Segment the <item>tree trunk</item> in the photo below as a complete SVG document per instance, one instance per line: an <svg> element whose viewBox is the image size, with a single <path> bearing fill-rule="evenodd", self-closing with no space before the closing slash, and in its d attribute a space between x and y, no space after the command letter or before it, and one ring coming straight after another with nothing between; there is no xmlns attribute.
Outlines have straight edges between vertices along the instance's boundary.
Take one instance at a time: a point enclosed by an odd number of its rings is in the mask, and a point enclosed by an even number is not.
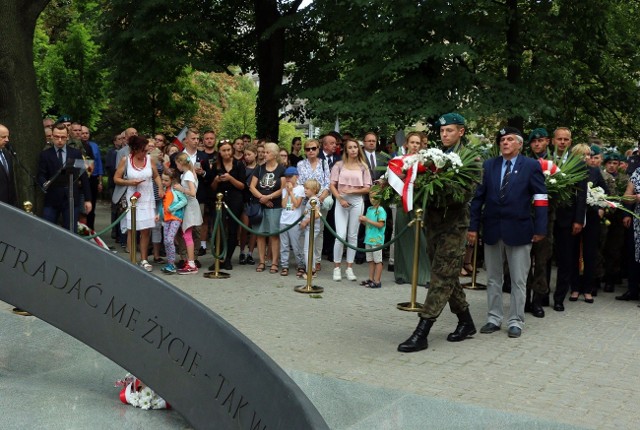
<svg viewBox="0 0 640 430"><path fill-rule="evenodd" d="M277 142L279 131L279 111L281 100L282 82L284 71L284 55L285 29L281 27L276 29L272 28L281 17L277 0L255 0L255 13L257 40L256 56L259 82L256 110L257 137L266 138L270 141Z"/></svg>
<svg viewBox="0 0 640 430"><path fill-rule="evenodd" d="M507 14L507 24L506 45L507 55L507 81L515 87L520 83L522 72L522 65L523 47L519 29L520 23L520 16L518 13L518 0L506 0ZM522 131L524 121L521 116L508 118L508 125L517 128Z"/></svg>
<svg viewBox="0 0 640 430"><path fill-rule="evenodd" d="M42 196L31 179L37 172L37 160L45 142L36 77L33 61L33 39L37 18L50 0L0 0L0 68L0 122L10 130L10 142L17 153L19 160L30 173L28 174L16 164L16 172L19 203L24 200L42 201Z"/></svg>

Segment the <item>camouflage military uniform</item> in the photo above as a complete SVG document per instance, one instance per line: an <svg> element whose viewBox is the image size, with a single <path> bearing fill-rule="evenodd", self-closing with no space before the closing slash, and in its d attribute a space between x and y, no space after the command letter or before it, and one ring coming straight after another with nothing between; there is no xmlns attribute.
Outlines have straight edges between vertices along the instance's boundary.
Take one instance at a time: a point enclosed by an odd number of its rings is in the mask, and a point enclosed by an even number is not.
<svg viewBox="0 0 640 430"><path fill-rule="evenodd" d="M606 230L606 235L602 252L604 263L604 271L605 291L612 292L614 289L614 284L620 281L620 277L624 245L624 234L625 230L622 223L624 212L619 210L607 211L606 216L610 223ZM615 177L604 170L602 174L612 195L622 195L625 188L629 181L629 176L624 173L619 173Z"/></svg>
<svg viewBox="0 0 640 430"><path fill-rule="evenodd" d="M548 208L548 216L547 235L541 240L532 244L531 255L532 265L527 280L527 288L542 296L547 296L550 290L548 280L549 280L548 271L548 263L552 257L553 251L553 232L555 216L555 209L552 203Z"/></svg>
<svg viewBox="0 0 640 430"><path fill-rule="evenodd" d="M467 204L462 204L455 206L450 206L442 209L436 208L427 209L425 218L426 230L427 252L431 262L431 281L428 293L420 317L426 319L435 320L440 314L448 301L452 313L459 314L467 310L469 306L463 289L459 281L459 275L465 250L466 233L469 223L469 209Z"/></svg>

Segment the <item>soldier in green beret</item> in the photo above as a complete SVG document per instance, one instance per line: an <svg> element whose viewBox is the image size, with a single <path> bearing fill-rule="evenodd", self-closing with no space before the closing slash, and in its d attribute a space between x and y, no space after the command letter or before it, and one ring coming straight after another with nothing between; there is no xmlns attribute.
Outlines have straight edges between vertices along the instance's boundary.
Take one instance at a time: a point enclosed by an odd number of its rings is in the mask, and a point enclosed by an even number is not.
<svg viewBox="0 0 640 430"><path fill-rule="evenodd" d="M459 281L459 275L462 264L465 245L466 230L469 224L469 210L468 203L458 203L452 202L444 207L427 207L425 215L427 251L431 264L431 282L423 308L419 314L420 320L412 335L397 347L399 352L414 352L428 348L427 336L434 323L448 302L452 312L458 316L458 323L456 329L448 335L447 340L453 342L461 341L477 333L463 289ZM465 119L459 113L449 113L440 117L436 124L439 128L443 152L460 151L463 146L461 140L465 133ZM471 200L473 190L469 190L468 202Z"/></svg>
<svg viewBox="0 0 640 430"><path fill-rule="evenodd" d="M603 290L606 292L614 292L615 288L615 284L621 282L621 267L624 249L624 228L622 220L624 212L617 210L608 210L605 215L609 223L607 230L603 249L604 269L604 286ZM602 173L604 179L612 195L619 196L623 196L629 180L629 176L624 172L619 171L621 156L618 152L611 151L604 154L604 169Z"/></svg>
<svg viewBox="0 0 640 430"><path fill-rule="evenodd" d="M532 244L531 255L531 267L527 278L526 293L525 312L531 313L534 317L541 318L545 316L543 305L548 305L549 301L551 264L550 264L553 252L553 233L555 216L554 201L555 200L551 199L547 215L547 234L543 239ZM536 128L530 133L528 141L533 159L547 159L551 157L549 149L550 139L546 128Z"/></svg>

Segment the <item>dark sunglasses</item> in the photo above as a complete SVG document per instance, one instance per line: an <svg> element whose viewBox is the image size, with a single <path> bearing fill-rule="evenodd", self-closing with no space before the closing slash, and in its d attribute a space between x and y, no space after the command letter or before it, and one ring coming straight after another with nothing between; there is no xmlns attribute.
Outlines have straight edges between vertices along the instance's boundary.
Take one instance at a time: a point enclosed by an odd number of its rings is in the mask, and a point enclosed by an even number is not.
<svg viewBox="0 0 640 430"><path fill-rule="evenodd" d="M317 147L306 147L305 150L305 152L314 151L315 151L319 148Z"/></svg>

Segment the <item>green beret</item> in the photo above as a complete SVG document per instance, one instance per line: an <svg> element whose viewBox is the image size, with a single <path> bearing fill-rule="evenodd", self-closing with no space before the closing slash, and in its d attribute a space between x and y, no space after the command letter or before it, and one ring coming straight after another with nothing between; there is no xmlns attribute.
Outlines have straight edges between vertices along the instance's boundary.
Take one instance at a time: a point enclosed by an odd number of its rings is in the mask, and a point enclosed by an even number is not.
<svg viewBox="0 0 640 430"><path fill-rule="evenodd" d="M464 126L465 124L465 118L459 114L457 113L449 113L442 115L438 120L438 126L450 125L451 124L460 125Z"/></svg>
<svg viewBox="0 0 640 430"><path fill-rule="evenodd" d="M535 128L530 134L528 140L528 144L529 144L535 139L544 138L548 138L549 136L547 130L544 128Z"/></svg>
<svg viewBox="0 0 640 430"><path fill-rule="evenodd" d="M66 115L61 115L57 120L55 124L57 125L58 124L66 122L72 122L72 118L68 115L64 114Z"/></svg>
<svg viewBox="0 0 640 430"><path fill-rule="evenodd" d="M604 161L605 163L611 161L620 161L622 160L622 156L618 152L612 151L608 151L610 152L606 152L604 156Z"/></svg>
<svg viewBox="0 0 640 430"><path fill-rule="evenodd" d="M599 155L602 153L602 149L600 146L596 145L591 145L590 150L591 148L591 155Z"/></svg>

